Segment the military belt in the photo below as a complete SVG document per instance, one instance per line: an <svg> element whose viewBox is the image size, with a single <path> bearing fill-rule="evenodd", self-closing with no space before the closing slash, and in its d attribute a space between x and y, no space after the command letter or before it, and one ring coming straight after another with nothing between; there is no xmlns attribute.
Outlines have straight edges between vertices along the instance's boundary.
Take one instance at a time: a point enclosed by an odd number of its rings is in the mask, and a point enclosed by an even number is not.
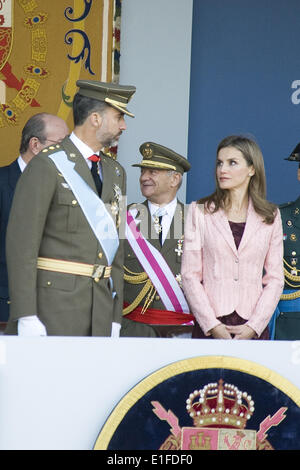
<svg viewBox="0 0 300 470"><path fill-rule="evenodd" d="M97 265L99 264L93 265L82 263L49 258L38 257L37 264L37 268L44 270L58 272L68 274L72 274L91 277L96 281L102 278L110 278L112 266Z"/></svg>

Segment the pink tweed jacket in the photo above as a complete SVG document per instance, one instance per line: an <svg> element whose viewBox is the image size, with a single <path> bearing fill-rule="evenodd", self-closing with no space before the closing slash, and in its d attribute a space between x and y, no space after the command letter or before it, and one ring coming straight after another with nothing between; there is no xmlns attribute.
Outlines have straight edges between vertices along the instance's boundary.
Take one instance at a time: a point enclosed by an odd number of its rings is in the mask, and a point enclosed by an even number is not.
<svg viewBox="0 0 300 470"><path fill-rule="evenodd" d="M218 317L226 315L236 311L259 336L265 329L277 305L284 286L283 263L283 237L281 217L278 209L273 225L264 224L261 216L256 213L250 199L244 233L238 249L237 250L229 224L223 209L213 214L205 212L202 207L194 202L189 207L185 225L184 248L181 273L184 292L189 303L191 310L205 334L220 323Z"/></svg>

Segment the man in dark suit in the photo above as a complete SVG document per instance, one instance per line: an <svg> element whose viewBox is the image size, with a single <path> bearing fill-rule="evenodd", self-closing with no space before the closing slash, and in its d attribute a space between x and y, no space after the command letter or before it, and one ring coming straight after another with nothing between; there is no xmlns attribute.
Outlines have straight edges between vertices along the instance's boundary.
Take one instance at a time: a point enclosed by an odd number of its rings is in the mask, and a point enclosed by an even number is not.
<svg viewBox="0 0 300 470"><path fill-rule="evenodd" d="M7 232L7 264L11 301L9 322L6 330L7 334L31 335L80 336L118 336L121 322L123 297L123 244L118 237L118 231L122 218L122 197L126 192L126 176L123 167L115 160L99 151L115 144L126 127L124 115L134 116L127 110L127 104L135 91L135 87L80 79L77 83L79 89L73 100L74 131L59 144L54 144L42 150L30 163L18 183L11 211Z"/></svg>
<svg viewBox="0 0 300 470"><path fill-rule="evenodd" d="M0 168L0 322L3 323L7 322L9 313L9 300L7 271L5 249L5 240L8 220L16 185L20 176L31 159L50 143L59 142L68 134L69 130L64 120L54 115L44 113L40 113L31 117L23 127L20 146L20 156L9 165Z"/></svg>
<svg viewBox="0 0 300 470"><path fill-rule="evenodd" d="M128 207L128 220L125 245L124 278L124 305L121 336L164 337L190 336L193 318L190 314L180 284L181 257L183 248L184 220L184 206L177 198L177 193L182 181L182 175L190 169L190 164L185 158L168 148L152 142L146 142L140 146L140 152L144 158L141 163L133 165L141 168L140 183L141 192L146 199L142 204L134 204ZM137 237L131 237L135 231Z"/></svg>

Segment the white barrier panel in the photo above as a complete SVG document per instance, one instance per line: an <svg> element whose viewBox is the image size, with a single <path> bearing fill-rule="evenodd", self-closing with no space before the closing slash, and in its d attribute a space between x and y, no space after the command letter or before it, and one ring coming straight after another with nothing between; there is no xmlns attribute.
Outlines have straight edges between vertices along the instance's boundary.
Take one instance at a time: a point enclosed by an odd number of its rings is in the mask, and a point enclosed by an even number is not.
<svg viewBox="0 0 300 470"><path fill-rule="evenodd" d="M300 390L300 342L284 342L205 340L175 339L133 339L48 337L34 338L2 337L0 341L0 449L59 449L76 450L93 449L101 429L116 406L128 392L147 377L160 369L178 361L205 356L223 356L247 360L274 371L295 388Z"/></svg>

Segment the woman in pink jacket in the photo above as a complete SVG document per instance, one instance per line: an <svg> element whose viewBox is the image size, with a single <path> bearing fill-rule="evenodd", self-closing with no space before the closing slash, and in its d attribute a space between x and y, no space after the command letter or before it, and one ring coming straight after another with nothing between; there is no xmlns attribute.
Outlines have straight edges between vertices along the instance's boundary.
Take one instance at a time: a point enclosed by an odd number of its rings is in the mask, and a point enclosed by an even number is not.
<svg viewBox="0 0 300 470"><path fill-rule="evenodd" d="M258 145L250 139L240 136L229 136L222 140L217 149L216 172L216 189L213 194L190 204L185 225L184 248L181 271L183 288L191 310L197 321L193 336L199 338L236 339L268 339L268 324L279 300L284 285L283 268L283 237L280 213L277 207L266 200L266 187L263 157Z"/></svg>

